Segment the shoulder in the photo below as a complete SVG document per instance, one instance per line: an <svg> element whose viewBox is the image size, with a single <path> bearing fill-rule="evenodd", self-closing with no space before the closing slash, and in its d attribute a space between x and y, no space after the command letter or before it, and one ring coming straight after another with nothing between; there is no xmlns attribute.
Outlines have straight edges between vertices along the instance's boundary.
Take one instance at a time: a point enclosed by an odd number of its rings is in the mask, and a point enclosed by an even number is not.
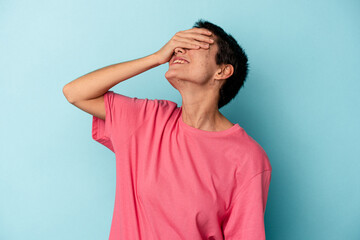
<svg viewBox="0 0 360 240"><path fill-rule="evenodd" d="M243 130L236 140L236 144L237 146L236 150L238 156L240 156L237 160L237 164L239 169L244 170L242 169L247 169L250 175L255 174L262 172L266 170L272 170L272 166L271 166L269 158L266 152L262 146L254 139Z"/></svg>
<svg viewBox="0 0 360 240"><path fill-rule="evenodd" d="M154 99L154 101L157 101L160 106L165 107L176 108L178 107L177 103L169 100L163 99Z"/></svg>
<svg viewBox="0 0 360 240"><path fill-rule="evenodd" d="M174 102L169 100L163 99L152 98L142 97L135 97L118 93L113 91L109 91L105 94L107 95L111 98L113 98L115 102L119 102L120 103L124 102L136 105L147 105L157 107L165 108L172 107L172 108L177 107L177 103Z"/></svg>

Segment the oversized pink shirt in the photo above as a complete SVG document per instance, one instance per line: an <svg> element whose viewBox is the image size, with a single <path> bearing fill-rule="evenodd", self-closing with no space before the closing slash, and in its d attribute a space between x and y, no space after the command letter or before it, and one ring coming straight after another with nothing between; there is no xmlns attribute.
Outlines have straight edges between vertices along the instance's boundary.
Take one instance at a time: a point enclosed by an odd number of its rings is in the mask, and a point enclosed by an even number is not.
<svg viewBox="0 0 360 240"><path fill-rule="evenodd" d="M265 240L264 216L271 176L272 168L266 153L260 145L246 133L244 129L237 124L226 130L214 132L198 129L184 123L181 116L182 107L169 100L132 98L109 90L104 96L106 116L105 120L93 116L92 129L92 137L115 153L116 161L116 188L114 209L109 238L111 240L198 240L202 239L221 240Z"/></svg>

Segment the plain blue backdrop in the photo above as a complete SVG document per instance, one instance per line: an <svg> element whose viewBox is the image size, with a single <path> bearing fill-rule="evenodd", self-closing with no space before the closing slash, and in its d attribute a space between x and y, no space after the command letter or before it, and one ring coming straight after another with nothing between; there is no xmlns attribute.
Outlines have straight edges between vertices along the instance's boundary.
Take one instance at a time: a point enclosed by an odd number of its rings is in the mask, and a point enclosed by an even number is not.
<svg viewBox="0 0 360 240"><path fill-rule="evenodd" d="M267 240L317 240L360 239L360 159L359 155L360 79L360 1L350 0L287 1L283 0L235 1L188 1L105 1L85 0L38 1L2 0L0 4L0 99L1 103L0 174L0 240L70 240L74 239L101 240L108 238L112 218L115 193L115 154L91 138L92 116L68 103L62 92L63 85L85 74L108 65L143 57L159 50L177 31L189 29L200 18L213 22L234 36L249 56L250 71L245 85L231 102L220 110L229 120L242 126L267 152L273 168L265 217ZM164 64L114 86L113 91L132 97L171 100L181 104L181 96L164 77L169 65Z"/></svg>

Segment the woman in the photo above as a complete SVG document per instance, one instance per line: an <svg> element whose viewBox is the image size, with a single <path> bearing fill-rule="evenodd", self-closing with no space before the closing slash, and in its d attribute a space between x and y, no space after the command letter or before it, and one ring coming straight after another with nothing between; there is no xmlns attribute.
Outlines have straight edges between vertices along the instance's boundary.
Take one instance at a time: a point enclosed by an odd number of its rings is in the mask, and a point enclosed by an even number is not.
<svg viewBox="0 0 360 240"><path fill-rule="evenodd" d="M235 39L221 28L207 21L199 20L192 29L178 32L158 51L148 56L138 59L108 66L85 75L67 84L63 89L64 94L69 102L81 109L93 115L92 130L92 137L115 153L116 159L116 193L114 210L109 239L147 239L181 239L185 240L208 239L265 239L264 215L272 169L268 158L262 147L237 124L233 124L220 113L219 109L235 97L245 80L248 69L246 55ZM176 103L168 100L130 97L108 90L118 83L164 63L169 63L169 68L165 75L170 84L179 91L182 97L182 106L178 107Z"/></svg>

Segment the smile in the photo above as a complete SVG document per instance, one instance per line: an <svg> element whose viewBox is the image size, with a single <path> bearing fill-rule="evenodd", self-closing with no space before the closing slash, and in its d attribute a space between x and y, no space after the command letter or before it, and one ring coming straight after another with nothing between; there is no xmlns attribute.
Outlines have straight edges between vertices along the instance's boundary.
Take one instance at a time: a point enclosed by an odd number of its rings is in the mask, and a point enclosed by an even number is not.
<svg viewBox="0 0 360 240"><path fill-rule="evenodd" d="M189 63L187 61L183 60L176 60L172 63L175 64L180 64Z"/></svg>

